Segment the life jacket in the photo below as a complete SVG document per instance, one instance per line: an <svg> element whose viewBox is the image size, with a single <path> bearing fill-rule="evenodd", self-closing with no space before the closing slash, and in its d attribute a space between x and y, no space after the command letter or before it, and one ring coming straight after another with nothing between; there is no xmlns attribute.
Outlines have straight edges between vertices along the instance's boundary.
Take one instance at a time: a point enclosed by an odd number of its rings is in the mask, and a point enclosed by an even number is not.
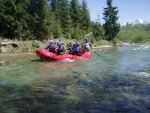
<svg viewBox="0 0 150 113"><path fill-rule="evenodd" d="M75 47L75 45L73 44L69 46L68 50L73 51Z"/></svg>
<svg viewBox="0 0 150 113"><path fill-rule="evenodd" d="M90 43L89 42L85 42L84 45L84 49L86 49L90 50L91 48Z"/></svg>
<svg viewBox="0 0 150 113"><path fill-rule="evenodd" d="M82 46L80 45L76 46L75 47L75 48L73 52L74 53L79 56L83 55L82 54Z"/></svg>
<svg viewBox="0 0 150 113"><path fill-rule="evenodd" d="M82 46L80 44L79 49L79 51L82 52L83 50Z"/></svg>
<svg viewBox="0 0 150 113"><path fill-rule="evenodd" d="M57 54L60 55L65 54L65 46L63 45L59 45L57 50Z"/></svg>
<svg viewBox="0 0 150 113"><path fill-rule="evenodd" d="M50 52L55 52L56 46L54 44L50 44L49 49Z"/></svg>
<svg viewBox="0 0 150 113"><path fill-rule="evenodd" d="M77 46L75 46L73 50L76 52L82 52L82 50L83 50L81 45Z"/></svg>

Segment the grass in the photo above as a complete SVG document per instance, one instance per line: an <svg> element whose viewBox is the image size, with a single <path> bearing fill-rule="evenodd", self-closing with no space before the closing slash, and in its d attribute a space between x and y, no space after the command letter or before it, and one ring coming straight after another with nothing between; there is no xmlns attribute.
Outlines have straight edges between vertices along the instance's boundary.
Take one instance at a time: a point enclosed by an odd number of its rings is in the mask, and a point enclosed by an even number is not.
<svg viewBox="0 0 150 113"><path fill-rule="evenodd" d="M18 46L19 47L15 48L12 46L11 45L3 46L4 49L5 47L6 52L12 53L17 52L32 52L38 48L41 47L46 47L48 45L49 41L49 40L40 41L34 40L20 41L16 40L12 40L2 39L0 37L0 42L15 42ZM92 46L94 47L105 46L103 45L112 46L116 45L118 46L120 42L117 40L111 41L102 40L98 41L94 43L92 43ZM69 42L71 41L75 43L79 40L72 40L61 38L59 40L61 40L65 45L67 49L69 46ZM84 42L84 40L79 41L82 45ZM58 39L55 39L54 38L54 42L58 42Z"/></svg>

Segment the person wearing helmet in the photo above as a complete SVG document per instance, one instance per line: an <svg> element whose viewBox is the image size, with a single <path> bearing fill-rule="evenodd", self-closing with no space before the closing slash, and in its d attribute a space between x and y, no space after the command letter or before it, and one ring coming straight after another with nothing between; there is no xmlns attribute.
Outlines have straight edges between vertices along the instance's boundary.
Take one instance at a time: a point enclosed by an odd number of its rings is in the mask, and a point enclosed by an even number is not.
<svg viewBox="0 0 150 113"><path fill-rule="evenodd" d="M58 40L57 45L58 46L63 42L60 40Z"/></svg>
<svg viewBox="0 0 150 113"><path fill-rule="evenodd" d="M45 47L46 50L49 49L49 53L50 52L56 53L56 46L53 40L50 40L49 44Z"/></svg>
<svg viewBox="0 0 150 113"><path fill-rule="evenodd" d="M84 51L88 51L92 49L92 45L89 41L89 38L86 38L83 46Z"/></svg>
<svg viewBox="0 0 150 113"><path fill-rule="evenodd" d="M71 41L70 41L68 50L70 51L67 53L72 54L73 54L73 51L75 47L75 44Z"/></svg>
<svg viewBox="0 0 150 113"><path fill-rule="evenodd" d="M60 40L57 44L57 54L60 55L64 54L65 52L65 46L64 45Z"/></svg>
<svg viewBox="0 0 150 113"><path fill-rule="evenodd" d="M80 43L81 42L76 42L76 44L73 50L73 54L74 53L79 56L83 55L82 54L82 47Z"/></svg>

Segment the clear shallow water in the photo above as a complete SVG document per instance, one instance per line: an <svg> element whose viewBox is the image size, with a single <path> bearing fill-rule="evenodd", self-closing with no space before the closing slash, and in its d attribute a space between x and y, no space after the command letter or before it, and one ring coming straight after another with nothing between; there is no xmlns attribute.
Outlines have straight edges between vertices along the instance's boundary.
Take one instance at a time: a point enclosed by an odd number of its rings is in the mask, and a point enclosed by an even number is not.
<svg viewBox="0 0 150 113"><path fill-rule="evenodd" d="M101 51L102 50L96 50L97 53L93 52L91 58L84 60L75 60L59 61L57 62L40 60L39 58L35 56L31 53L19 54L0 54L0 60L4 59L5 63L0 66L0 113L11 113L117 113L150 113L150 45L133 45L131 46L125 46L118 48L114 48Z"/></svg>

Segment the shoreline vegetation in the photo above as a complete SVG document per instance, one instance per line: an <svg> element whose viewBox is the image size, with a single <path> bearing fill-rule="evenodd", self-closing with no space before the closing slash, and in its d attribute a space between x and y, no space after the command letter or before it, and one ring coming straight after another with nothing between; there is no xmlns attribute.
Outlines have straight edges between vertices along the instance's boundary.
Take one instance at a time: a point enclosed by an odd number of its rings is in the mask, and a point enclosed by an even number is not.
<svg viewBox="0 0 150 113"><path fill-rule="evenodd" d="M0 39L0 53L12 53L27 52L32 52L38 48L39 48L43 47L42 48L46 47L46 46L49 42L49 40L40 41L36 40L21 41L17 40L3 39L4 40ZM103 40L98 43L91 44L93 45L93 49L108 48L113 47L113 43L108 41ZM73 41L75 44L76 40L71 40L62 39L61 38L62 42L64 42L66 48L68 48L70 40L71 41ZM55 38L54 42L57 42L59 39L56 40ZM83 44L83 42L80 43Z"/></svg>
<svg viewBox="0 0 150 113"><path fill-rule="evenodd" d="M44 47L42 48L46 47L46 46L49 42L49 40L40 41L36 40L21 41L17 40L3 39L4 40L0 39L0 53L15 53L28 52L32 52L38 48ZM116 41L118 42L114 44L114 43L109 41L103 40L102 40L99 42L91 44L93 45L93 52L96 49L102 49L107 48L118 47L126 45L139 44L144 44L142 43L136 43L126 42ZM63 39L61 39L64 43L66 47L67 49L70 41L70 40ZM77 41L75 40L71 40L72 41L75 43ZM57 39L58 40L53 40L56 42L59 40ZM83 44L83 41L80 43Z"/></svg>

